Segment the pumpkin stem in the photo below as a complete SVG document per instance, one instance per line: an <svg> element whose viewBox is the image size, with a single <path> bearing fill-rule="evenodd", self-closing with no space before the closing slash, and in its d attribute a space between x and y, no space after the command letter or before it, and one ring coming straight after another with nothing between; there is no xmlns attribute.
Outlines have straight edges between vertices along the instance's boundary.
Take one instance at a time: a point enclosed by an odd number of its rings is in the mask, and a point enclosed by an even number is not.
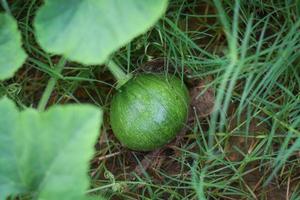
<svg viewBox="0 0 300 200"><path fill-rule="evenodd" d="M111 61L108 61L106 65L107 65L108 68L111 72L117 81L117 88L116 86L117 90L119 88L132 78L132 74L128 73L127 75L114 61L110 60Z"/></svg>

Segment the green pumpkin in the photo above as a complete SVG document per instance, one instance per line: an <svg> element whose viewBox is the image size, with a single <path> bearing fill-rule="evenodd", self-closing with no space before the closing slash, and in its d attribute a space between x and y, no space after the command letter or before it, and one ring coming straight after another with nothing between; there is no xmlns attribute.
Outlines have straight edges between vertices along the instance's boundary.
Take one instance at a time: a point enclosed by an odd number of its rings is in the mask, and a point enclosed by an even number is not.
<svg viewBox="0 0 300 200"><path fill-rule="evenodd" d="M118 90L112 101L111 106L110 119L113 132L123 145L133 150L142 151L149 151L160 147L170 142L183 127L188 115L189 99L188 91L182 81L175 77L168 77L165 75L143 74L135 77L130 80Z"/></svg>

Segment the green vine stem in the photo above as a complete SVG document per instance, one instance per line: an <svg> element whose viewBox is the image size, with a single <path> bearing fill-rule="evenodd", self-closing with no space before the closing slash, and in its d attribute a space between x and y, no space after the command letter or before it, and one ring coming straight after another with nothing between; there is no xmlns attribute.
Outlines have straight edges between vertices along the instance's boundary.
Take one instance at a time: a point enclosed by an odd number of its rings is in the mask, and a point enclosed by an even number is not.
<svg viewBox="0 0 300 200"><path fill-rule="evenodd" d="M132 74L126 74L115 62L111 60L112 61L110 61L106 64L108 68L111 72L117 81L117 86L116 88L118 89L128 81L132 78Z"/></svg>
<svg viewBox="0 0 300 200"><path fill-rule="evenodd" d="M8 4L6 0L1 0L1 4L5 11L10 15L12 15L11 11Z"/></svg>
<svg viewBox="0 0 300 200"><path fill-rule="evenodd" d="M38 110L42 111L45 110L46 106L53 91L58 79L57 77L52 77L49 81L45 89L41 99L39 102L38 106ZM66 63L66 60L63 58L61 58L59 62L56 66L55 72L56 71L57 73L61 73Z"/></svg>

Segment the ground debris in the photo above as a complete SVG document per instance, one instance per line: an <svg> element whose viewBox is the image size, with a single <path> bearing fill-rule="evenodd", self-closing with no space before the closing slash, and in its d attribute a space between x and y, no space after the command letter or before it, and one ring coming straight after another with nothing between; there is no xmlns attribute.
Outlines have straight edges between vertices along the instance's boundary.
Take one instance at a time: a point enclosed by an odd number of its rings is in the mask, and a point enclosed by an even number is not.
<svg viewBox="0 0 300 200"><path fill-rule="evenodd" d="M215 98L215 93L213 88L211 87L207 87L207 86L211 81L212 83L212 77L210 76L200 81L199 81L197 85L190 89L191 107L191 111L189 112L195 113L199 118L203 118L209 116L213 110L214 106Z"/></svg>

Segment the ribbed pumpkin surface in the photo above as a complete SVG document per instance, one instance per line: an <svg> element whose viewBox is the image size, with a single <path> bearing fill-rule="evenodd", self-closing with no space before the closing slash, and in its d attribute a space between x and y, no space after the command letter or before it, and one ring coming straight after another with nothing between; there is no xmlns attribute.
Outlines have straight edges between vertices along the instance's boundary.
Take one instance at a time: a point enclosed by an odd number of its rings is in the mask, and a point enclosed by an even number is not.
<svg viewBox="0 0 300 200"><path fill-rule="evenodd" d="M167 77L164 75L142 74L132 79L122 86L112 100L110 118L113 132L123 145L133 150L143 151L147 151L155 149L164 145L174 138L183 126L187 119L188 111L189 98L187 89L178 78L172 77Z"/></svg>

